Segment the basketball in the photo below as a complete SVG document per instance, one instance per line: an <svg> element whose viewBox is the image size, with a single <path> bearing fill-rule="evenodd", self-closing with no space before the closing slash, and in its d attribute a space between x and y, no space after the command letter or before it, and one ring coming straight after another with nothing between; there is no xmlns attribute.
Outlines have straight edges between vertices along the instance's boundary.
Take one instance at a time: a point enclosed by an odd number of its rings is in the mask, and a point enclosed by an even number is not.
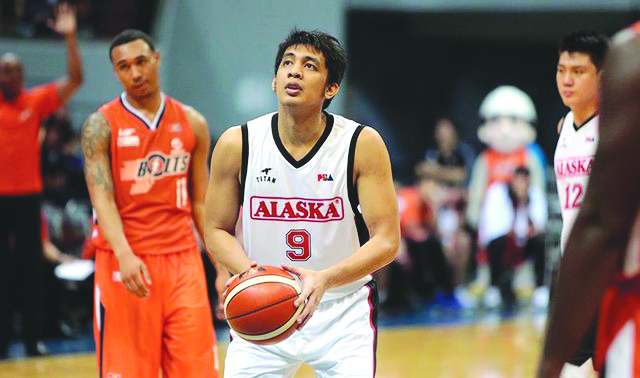
<svg viewBox="0 0 640 378"><path fill-rule="evenodd" d="M294 304L302 290L300 285L289 272L274 266L258 266L253 267L237 276L229 285L224 305L225 316L230 327L243 339L258 344L273 344L288 338L295 330L295 322L305 306L296 308Z"/></svg>

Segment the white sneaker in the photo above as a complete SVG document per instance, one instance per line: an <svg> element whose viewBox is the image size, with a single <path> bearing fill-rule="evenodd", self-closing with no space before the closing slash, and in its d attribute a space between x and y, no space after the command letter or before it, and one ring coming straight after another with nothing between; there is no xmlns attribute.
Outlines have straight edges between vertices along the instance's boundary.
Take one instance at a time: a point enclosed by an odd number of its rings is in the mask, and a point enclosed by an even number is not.
<svg viewBox="0 0 640 378"><path fill-rule="evenodd" d="M532 297L532 305L536 308L542 309L547 308L549 304L549 300L550 292L548 287L544 286L540 286L534 290Z"/></svg>
<svg viewBox="0 0 640 378"><path fill-rule="evenodd" d="M478 301L477 297L470 293L470 291L464 287L460 286L455 288L453 294L455 298L462 308L467 309L474 309L477 307Z"/></svg>
<svg viewBox="0 0 640 378"><path fill-rule="evenodd" d="M500 291L496 286L490 286L485 292L483 298L483 304L485 308L490 309L495 309L499 307L502 303L502 299Z"/></svg>

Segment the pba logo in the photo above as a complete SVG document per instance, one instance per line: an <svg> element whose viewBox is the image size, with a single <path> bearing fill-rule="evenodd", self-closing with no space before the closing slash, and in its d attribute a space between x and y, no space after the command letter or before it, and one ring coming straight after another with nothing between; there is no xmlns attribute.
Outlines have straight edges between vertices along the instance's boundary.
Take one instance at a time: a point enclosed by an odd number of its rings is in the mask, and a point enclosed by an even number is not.
<svg viewBox="0 0 640 378"><path fill-rule="evenodd" d="M314 199L291 197L287 198L283 197L269 197L253 196L250 200L250 209L251 219L257 220L280 221L290 221L324 222L338 221L344 219L344 210L343 199L339 197L324 199Z"/></svg>
<svg viewBox="0 0 640 378"><path fill-rule="evenodd" d="M323 181L334 181L334 180L331 174L318 174L317 176L317 180L318 182Z"/></svg>
<svg viewBox="0 0 640 378"><path fill-rule="evenodd" d="M168 176L180 174L186 172L189 164L190 154L186 153L174 155L166 155L161 152L152 152L144 159L138 160L137 173L137 178L153 177L158 178L164 176Z"/></svg>

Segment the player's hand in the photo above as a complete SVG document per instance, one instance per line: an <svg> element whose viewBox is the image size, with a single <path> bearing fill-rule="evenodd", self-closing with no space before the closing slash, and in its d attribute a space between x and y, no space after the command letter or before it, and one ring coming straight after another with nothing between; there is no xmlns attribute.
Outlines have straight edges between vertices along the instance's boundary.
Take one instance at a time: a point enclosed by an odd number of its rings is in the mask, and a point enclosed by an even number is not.
<svg viewBox="0 0 640 378"><path fill-rule="evenodd" d="M118 260L122 281L125 287L130 293L139 297L149 297L149 290L146 284L151 285L151 279L147 268L143 261L134 254L132 252L118 258Z"/></svg>
<svg viewBox="0 0 640 378"><path fill-rule="evenodd" d="M225 284L225 288L222 297L222 303L224 307L224 302L226 299L227 294L228 296L228 289L231 283L238 275L244 273L242 272L238 273L229 277ZM259 264L255 261L250 261L250 266L247 270L251 268L255 267Z"/></svg>
<svg viewBox="0 0 640 378"><path fill-rule="evenodd" d="M62 3L55 8L55 21L48 21L48 26L56 32L65 36L70 35L76 32L77 25L76 18L76 9L67 3Z"/></svg>
<svg viewBox="0 0 640 378"><path fill-rule="evenodd" d="M290 266L283 264L282 268L300 277L303 283L303 290L294 304L296 307L305 306L297 320L297 329L301 330L306 324L312 316L319 302L327 288L327 280L323 272L308 270L303 268Z"/></svg>
<svg viewBox="0 0 640 378"><path fill-rule="evenodd" d="M224 310L224 306L225 292L228 285L226 284L229 282L230 274L226 268L220 267L222 268L216 269L217 275L216 274L215 285L216 291L218 295L218 302L216 307L216 311L215 315L217 319L221 320L225 320Z"/></svg>

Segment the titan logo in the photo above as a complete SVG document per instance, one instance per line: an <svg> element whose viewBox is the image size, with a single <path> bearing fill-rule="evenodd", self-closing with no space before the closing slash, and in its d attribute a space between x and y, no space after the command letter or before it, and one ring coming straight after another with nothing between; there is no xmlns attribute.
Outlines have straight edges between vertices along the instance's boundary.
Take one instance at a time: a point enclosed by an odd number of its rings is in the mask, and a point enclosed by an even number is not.
<svg viewBox="0 0 640 378"><path fill-rule="evenodd" d="M276 178L268 175L270 170L271 172L272 168L268 167L258 171L263 174L261 175L256 177L257 182L267 182L274 183L276 182Z"/></svg>

